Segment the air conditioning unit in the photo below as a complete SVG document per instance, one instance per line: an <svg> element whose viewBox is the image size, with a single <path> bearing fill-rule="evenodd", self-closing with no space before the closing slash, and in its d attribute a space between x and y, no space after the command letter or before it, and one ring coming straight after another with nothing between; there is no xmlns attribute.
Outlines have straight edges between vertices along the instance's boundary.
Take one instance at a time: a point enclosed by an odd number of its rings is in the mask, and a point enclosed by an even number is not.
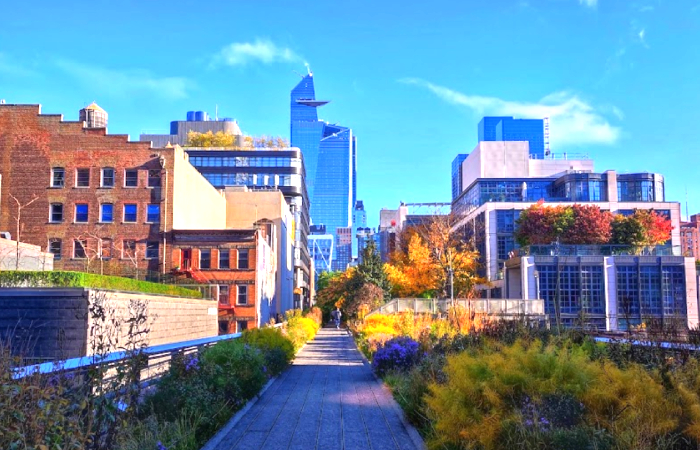
<svg viewBox="0 0 700 450"><path fill-rule="evenodd" d="M0 238L4 239L11 240L11 236L10 232L6 231L2 231L1 233L0 231Z"/></svg>

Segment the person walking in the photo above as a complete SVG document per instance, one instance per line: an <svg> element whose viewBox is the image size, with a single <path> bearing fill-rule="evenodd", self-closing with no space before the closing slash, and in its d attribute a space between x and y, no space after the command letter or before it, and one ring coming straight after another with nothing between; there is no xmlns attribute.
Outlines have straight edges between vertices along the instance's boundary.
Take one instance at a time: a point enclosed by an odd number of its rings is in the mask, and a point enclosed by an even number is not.
<svg viewBox="0 0 700 450"><path fill-rule="evenodd" d="M341 320L342 314L338 306L336 309L331 312L331 316L336 325L336 329L339 329L340 324Z"/></svg>

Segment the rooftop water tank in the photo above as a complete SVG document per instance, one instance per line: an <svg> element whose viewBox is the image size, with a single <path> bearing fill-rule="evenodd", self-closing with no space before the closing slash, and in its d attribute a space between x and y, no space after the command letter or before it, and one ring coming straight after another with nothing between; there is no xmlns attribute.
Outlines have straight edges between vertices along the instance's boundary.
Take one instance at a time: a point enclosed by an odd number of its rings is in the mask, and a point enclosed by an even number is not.
<svg viewBox="0 0 700 450"><path fill-rule="evenodd" d="M186 120L189 121L195 121L195 111L188 111L186 115Z"/></svg>
<svg viewBox="0 0 700 450"><path fill-rule="evenodd" d="M93 102L93 103L79 111L79 120L83 122L85 127L90 128L107 128L108 115L106 111Z"/></svg>
<svg viewBox="0 0 700 450"><path fill-rule="evenodd" d="M205 112L203 111L196 111L194 120L197 121L202 121L206 120L204 118Z"/></svg>

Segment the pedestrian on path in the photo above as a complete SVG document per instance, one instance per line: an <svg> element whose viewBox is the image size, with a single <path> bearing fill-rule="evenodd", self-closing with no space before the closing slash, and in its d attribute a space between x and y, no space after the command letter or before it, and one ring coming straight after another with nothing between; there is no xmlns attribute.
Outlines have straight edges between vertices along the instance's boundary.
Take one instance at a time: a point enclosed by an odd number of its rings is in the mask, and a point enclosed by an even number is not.
<svg viewBox="0 0 700 450"><path fill-rule="evenodd" d="M340 322L341 320L342 314L338 306L336 309L331 312L331 316L336 325L336 329L339 329Z"/></svg>

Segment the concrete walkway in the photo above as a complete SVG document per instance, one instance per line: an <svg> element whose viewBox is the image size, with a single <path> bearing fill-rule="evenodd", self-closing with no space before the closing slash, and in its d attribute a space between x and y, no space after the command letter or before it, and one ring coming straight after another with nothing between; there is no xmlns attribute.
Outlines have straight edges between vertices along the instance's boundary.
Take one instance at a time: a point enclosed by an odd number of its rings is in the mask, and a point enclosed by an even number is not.
<svg viewBox="0 0 700 450"><path fill-rule="evenodd" d="M400 416L401 412L388 391L374 377L369 366L365 364L352 338L346 331L333 328L323 328L317 335L297 356L293 365L271 384L258 401L223 438L215 448L219 450L265 449L270 450L284 449L353 450L367 449L378 450L417 450Z"/></svg>

